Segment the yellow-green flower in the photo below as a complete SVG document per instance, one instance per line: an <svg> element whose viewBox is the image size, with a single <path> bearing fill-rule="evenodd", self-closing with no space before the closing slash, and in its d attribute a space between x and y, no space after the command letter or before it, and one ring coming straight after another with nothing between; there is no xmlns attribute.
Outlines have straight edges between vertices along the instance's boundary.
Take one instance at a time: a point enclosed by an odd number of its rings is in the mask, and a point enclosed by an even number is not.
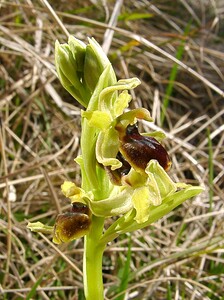
<svg viewBox="0 0 224 300"><path fill-rule="evenodd" d="M140 84L140 80L136 78L117 80L111 64L98 43L93 39L89 39L87 45L75 38L70 36L66 44L55 43L55 60L57 72L60 80L65 89L86 109L82 111L81 155L74 160L80 165L82 180L81 188L72 182L65 181L61 188L65 197L71 200L71 209L63 214L58 215L54 226L48 226L38 222L28 225L31 230L53 234L53 242L58 243L68 242L85 235L94 235L94 222L101 223L101 219L113 216L117 218L113 225L101 235L100 242L108 242L118 234L145 227L159 219L187 199L196 195L201 192L202 188L173 182L167 172L172 164L166 149L160 144L161 133L157 132L151 133L139 133L137 126L137 120L153 121L150 114L145 108L128 109L131 98L129 91Z"/></svg>

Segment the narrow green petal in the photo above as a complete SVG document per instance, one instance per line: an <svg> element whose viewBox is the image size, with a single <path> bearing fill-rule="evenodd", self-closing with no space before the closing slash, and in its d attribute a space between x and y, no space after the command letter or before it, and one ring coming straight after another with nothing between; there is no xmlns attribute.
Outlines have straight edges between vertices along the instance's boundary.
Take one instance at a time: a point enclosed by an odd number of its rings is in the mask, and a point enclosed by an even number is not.
<svg viewBox="0 0 224 300"><path fill-rule="evenodd" d="M117 118L117 123L116 127L119 131L120 126L122 128L126 128L129 124L133 124L136 123L137 119L141 119L151 122L149 121L153 121L150 114L148 110L144 108L137 108L124 113Z"/></svg>
<svg viewBox="0 0 224 300"><path fill-rule="evenodd" d="M141 135L146 136L153 137L160 142L164 139L166 138L166 136L164 132L160 131L152 131L154 132L145 133L141 133Z"/></svg>
<svg viewBox="0 0 224 300"><path fill-rule="evenodd" d="M53 232L54 227L52 226L45 225L42 223L38 221L39 222L32 222L32 223L30 222L28 223L27 228L28 228L33 232L40 232L46 234L52 234Z"/></svg>
<svg viewBox="0 0 224 300"><path fill-rule="evenodd" d="M124 90L117 98L115 101L114 106L114 114L116 117L122 114L124 111L128 106L128 105L132 98L130 94L129 94L127 90Z"/></svg>
<svg viewBox="0 0 224 300"><path fill-rule="evenodd" d="M141 83L139 79L137 78L130 78L132 79L120 80L114 84L105 88L100 94L99 101L99 109L101 110L105 110L114 111L114 117L116 117L117 116L115 111L113 110L117 110L120 115L120 111L118 109L118 104L114 105L117 98L116 92L121 91L133 89ZM130 98L126 96L125 103L125 107L123 107L123 109L127 107L126 104L127 101L130 101ZM113 97L115 92L116 97ZM122 108L121 109L123 112Z"/></svg>
<svg viewBox="0 0 224 300"><path fill-rule="evenodd" d="M68 197L68 198L75 195L75 194L80 193L80 188L78 188L75 184L75 183L69 181L65 181L61 186L62 193L66 196L64 197Z"/></svg>

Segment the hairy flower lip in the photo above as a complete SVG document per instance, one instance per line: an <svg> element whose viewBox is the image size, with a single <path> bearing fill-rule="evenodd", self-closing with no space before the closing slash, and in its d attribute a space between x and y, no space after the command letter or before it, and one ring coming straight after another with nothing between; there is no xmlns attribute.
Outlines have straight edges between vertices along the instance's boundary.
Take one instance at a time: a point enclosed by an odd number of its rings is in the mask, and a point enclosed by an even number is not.
<svg viewBox="0 0 224 300"><path fill-rule="evenodd" d="M88 206L84 205L85 204L78 202L74 202L76 203L72 203L72 210L58 215L55 222L53 234L53 239L54 243L58 244L68 242L81 237L87 234L90 228L91 224L91 212Z"/></svg>

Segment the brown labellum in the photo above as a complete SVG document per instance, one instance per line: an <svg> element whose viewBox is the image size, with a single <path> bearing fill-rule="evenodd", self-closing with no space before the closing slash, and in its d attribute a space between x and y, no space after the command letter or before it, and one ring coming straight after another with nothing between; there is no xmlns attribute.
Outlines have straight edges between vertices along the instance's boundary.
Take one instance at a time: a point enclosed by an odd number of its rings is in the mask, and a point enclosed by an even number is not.
<svg viewBox="0 0 224 300"><path fill-rule="evenodd" d="M153 159L157 160L162 167L167 171L171 165L171 161L169 155L165 149L154 137L144 136L139 133L137 125L128 125L126 130L120 127L115 128L119 131L120 147L120 151L124 158L132 167L138 171L144 171L149 161Z"/></svg>
<svg viewBox="0 0 224 300"><path fill-rule="evenodd" d="M91 214L90 210L87 206L82 203L74 202L76 203L72 203L72 211L61 214L58 215L55 223L54 232L54 242L59 243L68 242L81 237L88 233L91 223Z"/></svg>

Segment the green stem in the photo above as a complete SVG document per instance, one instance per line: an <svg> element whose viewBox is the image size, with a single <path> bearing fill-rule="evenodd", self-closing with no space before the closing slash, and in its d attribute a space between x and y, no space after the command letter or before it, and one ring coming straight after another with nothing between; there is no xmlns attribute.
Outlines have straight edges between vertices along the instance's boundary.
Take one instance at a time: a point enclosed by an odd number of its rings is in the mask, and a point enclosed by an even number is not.
<svg viewBox="0 0 224 300"><path fill-rule="evenodd" d="M102 271L102 259L106 244L104 243L99 243L103 233L104 223L104 218L98 217L92 215L91 227L89 233L85 236L84 241L83 271L84 291L86 300L103 300L104 298L103 280ZM109 192L108 187L104 179L106 174L105 171L98 170L95 154L95 147L97 131L94 127L90 127L86 119L83 119L82 124L82 134L81 143L83 162L81 167L82 175L82 188L86 191L91 191L94 195L94 200L98 201L107 197Z"/></svg>
<svg viewBox="0 0 224 300"><path fill-rule="evenodd" d="M105 244L99 244L99 240L102 235L104 223L104 218L93 216L92 221L91 229L87 236L85 236L84 252L83 269L84 290L85 294L86 300L94 300L92 299L102 300L104 299L103 290L102 262L103 253L105 248Z"/></svg>

